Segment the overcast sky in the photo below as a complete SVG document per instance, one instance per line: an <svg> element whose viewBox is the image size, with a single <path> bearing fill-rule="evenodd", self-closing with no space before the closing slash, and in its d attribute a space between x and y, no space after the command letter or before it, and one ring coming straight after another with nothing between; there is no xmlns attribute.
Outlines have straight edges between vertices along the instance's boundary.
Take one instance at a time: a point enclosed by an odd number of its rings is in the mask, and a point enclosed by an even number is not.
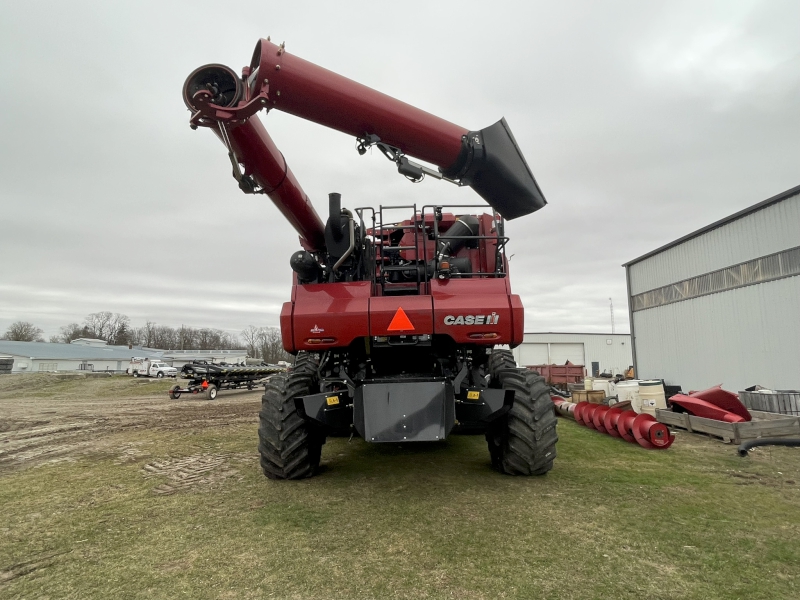
<svg viewBox="0 0 800 600"><path fill-rule="evenodd" d="M127 314L135 327L149 320L170 326L216 327L235 333L250 325L277 326L281 304L289 298L291 277L288 261L298 238L266 196L246 196L237 189L223 145L207 130L191 131L180 91L187 74L204 63L220 62L240 71L261 36L286 42L287 51L472 130L506 117L548 201L545 209L509 223L512 286L526 305L526 331L608 332L610 328L609 298L613 298L617 332L629 332L623 263L681 236L800 183L800 2L715 2L471 2L276 2L268 0L232 2L53 2L0 0L0 334L15 320L31 321L52 336L59 327L102 309ZM325 214L327 192L339 191L346 207L395 203L478 202L475 192L430 179L410 185L379 152L359 157L349 136L275 111L260 116L319 212Z"/></svg>

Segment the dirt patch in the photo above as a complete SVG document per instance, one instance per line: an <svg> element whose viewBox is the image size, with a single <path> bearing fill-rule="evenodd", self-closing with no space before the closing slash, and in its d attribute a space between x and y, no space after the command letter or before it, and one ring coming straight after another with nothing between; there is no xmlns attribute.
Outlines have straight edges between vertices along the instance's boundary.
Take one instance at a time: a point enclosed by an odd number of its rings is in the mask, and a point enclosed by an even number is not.
<svg viewBox="0 0 800 600"><path fill-rule="evenodd" d="M225 479L239 472L229 465L229 455L217 455L201 454L179 459L154 462L146 464L143 469L148 476L164 476L169 480L157 486L152 490L156 495L168 495L191 489L208 489L221 482Z"/></svg>
<svg viewBox="0 0 800 600"><path fill-rule="evenodd" d="M144 449L132 446L114 448L108 438L113 434L132 429L178 430L231 425L254 422L258 413L262 391L258 389L251 391L241 390L223 391L214 402L192 396L173 401L158 386L169 386L162 382L143 383L116 378L69 380L69 387L53 393L53 385L45 386L38 380L31 380L31 388L4 389L0 395L0 476L17 469L66 460L100 451L117 451L119 463L140 459L148 454ZM136 394L142 386L153 391L151 395L137 396L119 393Z"/></svg>
<svg viewBox="0 0 800 600"><path fill-rule="evenodd" d="M38 570L51 566L60 555L65 553L53 553L36 557L30 560L3 567L0 567L0 585L9 582Z"/></svg>

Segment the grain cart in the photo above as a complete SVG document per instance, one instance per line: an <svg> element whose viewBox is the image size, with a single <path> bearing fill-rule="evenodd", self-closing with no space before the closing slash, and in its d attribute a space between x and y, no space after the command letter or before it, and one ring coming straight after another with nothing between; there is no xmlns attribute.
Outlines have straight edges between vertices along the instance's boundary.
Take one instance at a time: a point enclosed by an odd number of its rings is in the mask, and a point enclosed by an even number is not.
<svg viewBox="0 0 800 600"><path fill-rule="evenodd" d="M556 453L556 420L546 384L538 374L517 368L510 351L494 347L523 342L523 305L510 288L504 219L519 218L547 204L505 120L480 130L468 130L287 53L283 46L261 39L241 75L217 63L193 71L184 83L183 98L191 113L190 127L210 128L226 147L234 176L242 192L267 194L298 233L301 248L289 258L294 277L290 300L283 305L280 318L283 347L297 357L288 374L274 377L266 386L260 413L259 448L262 469L269 479L298 479L315 474L327 435L350 433L374 443L437 442L456 432L485 433L493 467L506 474L539 475L551 470ZM427 176L470 187L492 207L492 214L469 214L468 205L444 206L439 204L343 208L339 193L330 193L327 220L323 223L256 113L262 109L283 111L354 136L359 155L374 147L395 163L400 174L415 182ZM432 168L413 161L411 156L439 168Z"/></svg>

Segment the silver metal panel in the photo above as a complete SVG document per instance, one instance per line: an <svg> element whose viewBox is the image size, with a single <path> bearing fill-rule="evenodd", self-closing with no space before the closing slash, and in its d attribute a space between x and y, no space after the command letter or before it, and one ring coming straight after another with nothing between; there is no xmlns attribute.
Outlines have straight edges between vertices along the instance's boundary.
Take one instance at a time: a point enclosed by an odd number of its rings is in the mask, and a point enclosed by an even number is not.
<svg viewBox="0 0 800 600"><path fill-rule="evenodd" d="M553 342L549 344L550 351L549 356L550 357L549 364L562 365L568 361L577 365L585 365L585 359L584 344L573 342L568 343L564 342Z"/></svg>
<svg viewBox="0 0 800 600"><path fill-rule="evenodd" d="M800 193L782 201L752 213L629 266L631 296L653 289L800 245Z"/></svg>
<svg viewBox="0 0 800 600"><path fill-rule="evenodd" d="M523 366L528 366L548 364L548 343L524 343L519 348L519 358L517 361L518 365Z"/></svg>
<svg viewBox="0 0 800 600"><path fill-rule="evenodd" d="M783 279L737 289L633 313L638 371L638 378L663 378L669 384L680 384L685 391L702 389L721 384L726 389L735 392L756 384L773 389L800 389L800 276Z"/></svg>

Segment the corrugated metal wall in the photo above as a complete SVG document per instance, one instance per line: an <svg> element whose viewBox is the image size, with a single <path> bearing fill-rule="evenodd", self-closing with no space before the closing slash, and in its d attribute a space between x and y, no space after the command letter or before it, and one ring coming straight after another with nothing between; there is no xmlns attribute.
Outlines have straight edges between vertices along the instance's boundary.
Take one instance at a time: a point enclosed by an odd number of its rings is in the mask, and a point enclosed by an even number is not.
<svg viewBox="0 0 800 600"><path fill-rule="evenodd" d="M680 384L684 390L704 388L719 384L730 390L737 391L756 384L777 389L800 389L800 276L792 275L785 278L723 291L632 312L632 328L635 338L637 377L665 379L669 384ZM728 267L800 246L800 194L796 194L629 265L629 305L633 307L632 296Z"/></svg>
<svg viewBox="0 0 800 600"><path fill-rule="evenodd" d="M522 345L513 350L517 363L522 365L527 363L522 359L533 355L540 356L541 352L527 352L525 348L545 344L583 344L584 350L584 360L587 372L591 374L591 365L592 361L599 362L601 372L605 370L614 374L623 373L629 366L633 364L630 335L626 334L584 334L562 333L525 333ZM611 344L607 344L607 340L611 340Z"/></svg>
<svg viewBox="0 0 800 600"><path fill-rule="evenodd" d="M800 276L796 276L710 295L633 313L637 358L638 378L664 378L668 384L681 384L684 390L705 388L722 383L727 390L737 391L756 384L777 389L800 389Z"/></svg>
<svg viewBox="0 0 800 600"><path fill-rule="evenodd" d="M734 221L648 258L629 267L630 285L630 294L634 295L676 282L800 245L800 193L789 198Z"/></svg>

